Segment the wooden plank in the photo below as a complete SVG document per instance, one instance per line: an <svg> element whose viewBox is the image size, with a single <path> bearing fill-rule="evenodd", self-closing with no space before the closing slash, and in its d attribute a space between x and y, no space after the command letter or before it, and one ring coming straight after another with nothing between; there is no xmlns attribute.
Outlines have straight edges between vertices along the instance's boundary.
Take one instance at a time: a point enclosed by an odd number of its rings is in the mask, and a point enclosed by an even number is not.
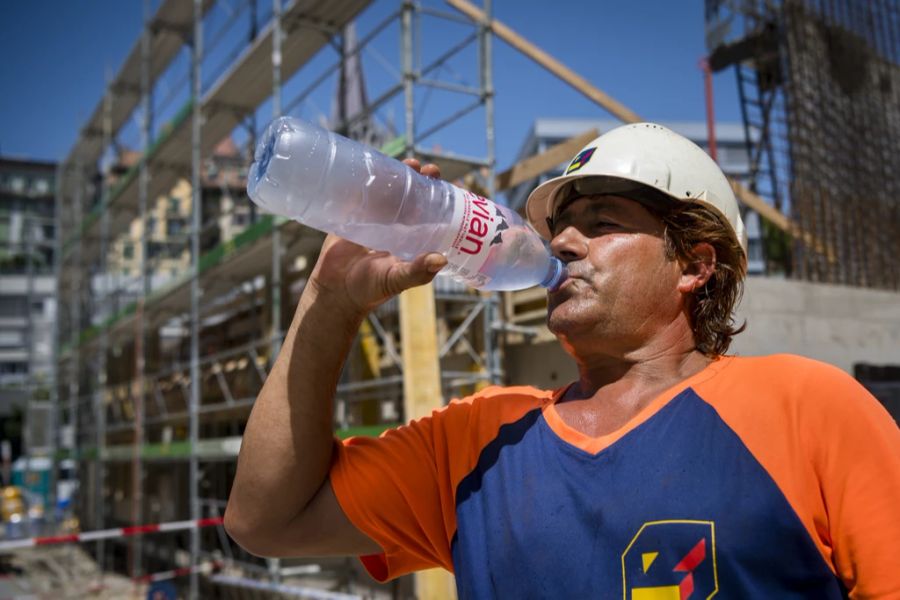
<svg viewBox="0 0 900 600"><path fill-rule="evenodd" d="M399 313L401 331L405 420L408 421L426 416L442 405L436 324L436 314L433 285L413 287L399 295Z"/></svg>
<svg viewBox="0 0 900 600"><path fill-rule="evenodd" d="M443 404L442 398L437 336L437 327L433 284L411 288L399 295L399 314L401 331L405 420L408 421L426 416ZM441 568L418 572L415 576L416 597L423 600L445 600L455 597L452 575Z"/></svg>
<svg viewBox="0 0 900 600"><path fill-rule="evenodd" d="M495 179L495 190L499 192L510 188L544 173L558 165L571 160L575 153L599 135L599 131L592 129L579 135L559 143L539 154L526 158L507 170L497 175Z"/></svg>
<svg viewBox="0 0 900 600"><path fill-rule="evenodd" d="M448 600L456 598L456 591L455 582L452 574L443 569L436 568L417 572L414 576L415 578L415 597L419 600Z"/></svg>

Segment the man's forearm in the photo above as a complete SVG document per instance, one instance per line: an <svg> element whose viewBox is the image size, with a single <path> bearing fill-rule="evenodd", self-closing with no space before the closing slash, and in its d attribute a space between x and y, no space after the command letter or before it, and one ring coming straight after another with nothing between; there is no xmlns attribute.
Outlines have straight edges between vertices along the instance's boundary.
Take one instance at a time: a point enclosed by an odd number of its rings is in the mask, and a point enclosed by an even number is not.
<svg viewBox="0 0 900 600"><path fill-rule="evenodd" d="M363 317L319 296L314 286L308 286L302 296L282 349L255 403L245 430L235 478L226 515L226 525L233 535L250 531L255 536L265 536L266 531L276 532L301 512L326 479L332 455L333 397L342 366Z"/></svg>

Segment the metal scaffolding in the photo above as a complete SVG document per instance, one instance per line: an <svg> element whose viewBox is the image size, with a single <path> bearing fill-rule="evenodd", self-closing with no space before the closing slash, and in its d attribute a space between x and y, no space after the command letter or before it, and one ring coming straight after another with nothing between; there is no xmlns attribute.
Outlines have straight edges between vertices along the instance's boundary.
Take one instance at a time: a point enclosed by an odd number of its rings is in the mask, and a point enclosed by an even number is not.
<svg viewBox="0 0 900 600"><path fill-rule="evenodd" d="M769 263L774 268L806 280L895 290L900 289L900 270L896 266L900 248L900 156L895 149L900 127L900 7L887 0L706 0L708 42L713 69L735 67L756 190L777 208L785 210L800 229L819 241L817 245L770 235L767 241Z"/></svg>
<svg viewBox="0 0 900 600"><path fill-rule="evenodd" d="M58 321L57 428L71 430L82 486L76 501L83 525L93 529L158 520L219 516L230 485L244 420L280 347L286 317L314 262L323 236L292 221L258 213L244 194L241 173L258 132L255 124L271 101L271 115L296 114L351 59L371 50L371 41L396 29L402 47L398 80L359 112L332 126L347 133L395 102L402 102L405 128L382 148L395 156L413 155L438 163L449 180L468 174L488 195L494 190L494 143L490 29L487 23L404 0L355 44L344 44L344 27L368 7L368 0L328 2L273 0L270 11L251 0L221 4L208 0L145 0L142 35L119 72L111 79L100 103L59 171L59 295L67 309ZM335 398L337 435L375 434L403 420L402 368L398 302L381 306L363 326ZM435 284L443 400L503 380L499 340L504 330L496 295L474 293L447 280ZM223 532L192 530L188 539L173 534L149 541L137 537L95 546L99 564L137 577L185 561L192 565L224 556L256 578L265 574L277 585L286 569L276 562L264 565L231 544ZM484 158L429 148L448 127L482 108L486 134ZM423 61L422 21L448 21L472 30L463 40ZM161 199L177 204L175 189L189 179L190 225L157 240ZM474 45L476 85L441 79L449 63ZM463 107L429 109L427 126L419 124L428 96L422 89L471 97ZM231 135L245 138L238 163L223 167L216 148ZM124 151L121 139L137 119L140 151L135 157ZM197 599L213 583L193 568L189 596ZM251 31L227 52L221 40L234 38L236 23L247 18ZM330 46L338 52L337 60L315 75L308 73ZM130 259L119 236L141 237ZM222 221L250 215L226 233ZM181 88L165 83L182 69ZM128 543L128 561L114 550ZM220 71L208 63L226 57ZM171 110L176 98L185 98L180 110ZM293 97L281 98L289 86Z"/></svg>

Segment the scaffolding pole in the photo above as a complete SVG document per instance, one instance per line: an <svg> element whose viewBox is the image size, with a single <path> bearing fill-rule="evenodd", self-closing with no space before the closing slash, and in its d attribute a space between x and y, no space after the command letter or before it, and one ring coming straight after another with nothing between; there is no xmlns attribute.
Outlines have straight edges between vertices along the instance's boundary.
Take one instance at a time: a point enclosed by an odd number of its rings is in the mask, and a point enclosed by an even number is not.
<svg viewBox="0 0 900 600"><path fill-rule="evenodd" d="M481 93L485 108L486 153L487 157L486 189L489 197L495 201L496 190L495 173L496 166L493 73L493 42L490 24L492 17L492 0L484 0L483 12L485 17L478 23L479 47L479 62ZM488 381L492 384L502 384L503 377L501 348L497 342L499 334L496 327L496 323L500 317L498 306L498 295L494 293L484 294L482 300L484 304L483 331L485 359L488 375Z"/></svg>
<svg viewBox="0 0 900 600"><path fill-rule="evenodd" d="M202 0L194 0L193 36L191 42L191 85L192 89L191 158L192 217L191 238L191 316L190 373L189 438L190 449L189 468L190 518L195 521L201 519L199 497L199 468L197 450L199 428L200 382L199 356L200 314L200 298L201 294L199 265L200 253L200 233L202 222L201 158L200 154L201 130L201 62L203 54L202 38L203 28L203 13ZM199 562L200 548L200 531L192 530L190 536L191 567ZM194 570L190 576L189 599L196 600L199 596L199 574Z"/></svg>
<svg viewBox="0 0 900 600"><path fill-rule="evenodd" d="M281 345L281 264L282 254L280 228L281 219L275 216L275 225L272 230L271 299L272 324L270 365L273 364ZM279 118L282 112L281 83L282 19L282 0L273 0L273 18L272 75L273 95L272 104L273 118Z"/></svg>
<svg viewBox="0 0 900 600"><path fill-rule="evenodd" d="M409 289L399 295L399 313L402 342L404 417L407 421L427 414L442 402L440 366L437 350L434 286L430 284ZM413 156L415 145L414 89L415 75L413 57L413 22L415 6L412 2L405 0L402 7L401 28L403 55L403 80L405 104L406 142L406 157ZM438 569L431 569L414 574L416 597L432 600L438 600L449 597L451 579L446 572Z"/></svg>
<svg viewBox="0 0 900 600"><path fill-rule="evenodd" d="M59 460L61 445L59 424L61 411L59 406L61 399L59 392L59 361L60 353L59 342L61 325L60 310L61 232L61 218L63 186L63 178L66 171L65 164L61 163L57 165L55 176L53 260L53 297L56 304L51 342L50 391L50 413L49 417L51 456L52 463L50 475L50 485L52 490L56 490L58 486L59 474Z"/></svg>
<svg viewBox="0 0 900 600"><path fill-rule="evenodd" d="M134 448L132 468L132 522L137 524L143 521L143 486L144 472L141 451L144 440L144 406L146 359L146 344L145 305L149 290L148 264L149 234L147 223L149 168L147 157L149 149L152 129L152 93L150 81L151 43L152 32L149 26L152 18L151 0L143 0L143 25L140 45L141 55L140 81L141 107L141 145L142 157L139 168L139 188L138 192L140 228L141 233L140 272L141 285L136 310L134 352L135 368L135 383L132 387L132 396L134 400L134 425L133 438ZM133 578L142 576L142 541L138 536L129 541L132 554L131 574Z"/></svg>
<svg viewBox="0 0 900 600"><path fill-rule="evenodd" d="M37 406L35 402L36 381L34 375L34 363L33 340L34 330L32 306L34 290L33 242L31 227L31 206L24 209L22 225L26 256L26 319L25 340L28 370L28 375L25 386L29 406L26 410L26 424L29 440L26 469L30 471L31 455L31 449L34 444L35 429L39 422L36 412Z"/></svg>
<svg viewBox="0 0 900 600"><path fill-rule="evenodd" d="M72 357L70 361L68 390L69 409L68 420L73 447L78 447L78 397L80 393L81 361L81 353L78 342L81 323L81 306L83 301L81 287L83 274L81 269L82 241L80 237L76 240L75 255L72 271L72 298L70 318L72 352ZM83 220L84 166L79 156L76 160L75 171L75 191L74 195L75 213L72 223L77 224ZM98 472L104 467L97 456L94 464L95 480L99 478ZM102 542L97 545L97 560L102 569L102 558L103 546ZM95 487L95 501L99 501L102 490Z"/></svg>
<svg viewBox="0 0 900 600"><path fill-rule="evenodd" d="M281 347L282 333L281 281L282 277L281 268L282 255L280 230L281 218L276 215L272 232L271 295L271 343L269 369L273 366ZM282 19L282 0L273 0L273 10L272 75L272 103L273 119L281 116L282 106L281 85ZM275 584L281 583L280 568L280 560L276 558L268 559L268 565L271 578Z"/></svg>
<svg viewBox="0 0 900 600"><path fill-rule="evenodd" d="M101 316L104 305L108 311L113 310L109 304L109 277L107 259L108 248L107 243L110 227L109 210L104 210L101 219L101 234L98 272L103 293L99 302L94 303L95 309L100 306ZM95 358L96 370L94 381L96 387L93 391L94 403L102 414L105 409L104 395L107 381L107 356L108 332L104 331L101 336L99 352ZM102 131L103 149L109 149L112 143L112 116L113 103L112 74L107 72L107 83L103 101ZM107 173L101 173L100 206L104 206L108 203L109 189L109 172L112 165L106 164ZM103 481L106 466L101 460L98 464L97 479ZM97 422L98 436L105 440L105 430L102 426L106 419ZM94 294L93 285L89 278L88 290ZM101 502L97 512L103 511L106 502ZM104 488L100 487L100 495Z"/></svg>
<svg viewBox="0 0 900 600"><path fill-rule="evenodd" d="M414 90L415 74L413 62L413 38L412 21L414 13L414 4L409 0L404 0L401 9L401 37L403 69L403 84L405 113L405 149L404 154L408 159L414 156L415 139Z"/></svg>

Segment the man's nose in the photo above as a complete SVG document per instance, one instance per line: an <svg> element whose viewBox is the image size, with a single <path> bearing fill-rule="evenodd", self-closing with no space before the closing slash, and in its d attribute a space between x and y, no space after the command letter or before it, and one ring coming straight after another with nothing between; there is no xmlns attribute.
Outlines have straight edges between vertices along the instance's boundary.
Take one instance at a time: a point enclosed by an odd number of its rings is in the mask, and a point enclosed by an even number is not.
<svg viewBox="0 0 900 600"><path fill-rule="evenodd" d="M575 226L569 226L553 237L550 243L550 248L554 256L567 263L586 257L588 247L587 240L581 232Z"/></svg>

